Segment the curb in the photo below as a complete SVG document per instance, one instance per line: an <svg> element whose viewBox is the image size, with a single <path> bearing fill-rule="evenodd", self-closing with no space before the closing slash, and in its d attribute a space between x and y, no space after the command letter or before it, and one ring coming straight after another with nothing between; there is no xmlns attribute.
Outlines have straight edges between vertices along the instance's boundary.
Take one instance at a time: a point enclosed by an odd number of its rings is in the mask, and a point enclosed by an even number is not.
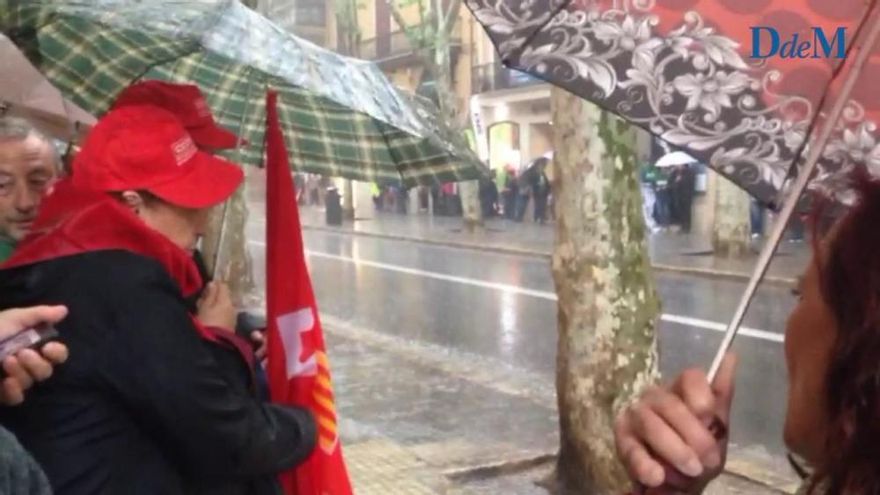
<svg viewBox="0 0 880 495"><path fill-rule="evenodd" d="M500 462L469 466L461 468L443 471L444 476L454 482L465 483L471 481L489 479L504 476L513 475L553 463L559 457L557 452L549 452L524 458L504 460ZM756 485L780 495L793 495L799 487L798 483L774 474L759 466L752 465L748 460L743 459L737 460L731 459L730 465L724 469L723 474Z"/></svg>
<svg viewBox="0 0 880 495"><path fill-rule="evenodd" d="M741 282L747 282L751 280L751 275L740 272L712 269L690 267L662 264L652 264L653 269L660 272L674 273ZM796 286L798 282L796 278L792 278L775 276L764 276L763 283L772 285L789 287Z"/></svg>
<svg viewBox="0 0 880 495"><path fill-rule="evenodd" d="M331 233L409 242L462 249L485 251L520 256L545 259L550 260L553 256L549 253L541 251L499 246L487 246L474 243L455 241L443 241L421 237L358 231L348 231L329 227L306 225L302 225L303 229Z"/></svg>
<svg viewBox="0 0 880 495"><path fill-rule="evenodd" d="M549 252L517 248L498 246L489 246L472 243L456 241L443 241L421 237L337 229L337 228L309 225L302 225L303 230L307 230L338 234L408 242L461 249L481 251L501 254L551 260L552 256ZM722 270L653 263L652 267L655 271L662 272L741 282L749 282L751 275L746 273ZM764 283L776 286L784 286L788 287L797 285L797 278L774 276L765 276Z"/></svg>
<svg viewBox="0 0 880 495"><path fill-rule="evenodd" d="M555 451L551 453L546 453L520 459L511 459L499 462L470 466L462 468L444 471L444 475L453 481L462 482L478 479L483 479L518 473L547 464L555 460L558 455Z"/></svg>

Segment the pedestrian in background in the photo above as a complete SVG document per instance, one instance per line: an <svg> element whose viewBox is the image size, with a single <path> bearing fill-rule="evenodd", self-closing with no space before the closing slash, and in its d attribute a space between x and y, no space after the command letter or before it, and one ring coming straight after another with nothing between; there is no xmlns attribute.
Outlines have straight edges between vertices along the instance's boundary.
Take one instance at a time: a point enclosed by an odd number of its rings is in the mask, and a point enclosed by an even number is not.
<svg viewBox="0 0 880 495"><path fill-rule="evenodd" d="M656 199L655 208L655 217L658 227L665 230L673 224L672 205L672 196L669 181L669 177L665 169L657 167L657 170L654 183L655 185L655 195Z"/></svg>
<svg viewBox="0 0 880 495"><path fill-rule="evenodd" d="M640 180L643 203L643 215L648 232L655 233L659 230L655 215L657 203L657 183L660 170L650 162L646 162L642 167L640 171Z"/></svg>
<svg viewBox="0 0 880 495"><path fill-rule="evenodd" d="M550 184L546 174L546 168L551 160L545 157L540 157L536 166L532 179L532 193L534 201L534 221L543 225L546 221L548 203L550 192Z"/></svg>
<svg viewBox="0 0 880 495"><path fill-rule="evenodd" d="M763 237L764 233L765 214L766 214L764 207L754 198L750 198L750 225L752 238L758 238Z"/></svg>
<svg viewBox="0 0 880 495"><path fill-rule="evenodd" d="M515 209L515 222L521 222L524 220L530 199L532 195L533 187L532 183L524 173L520 173L517 182L518 187L517 191Z"/></svg>
<svg viewBox="0 0 880 495"><path fill-rule="evenodd" d="M309 201L310 206L320 206L321 202L320 195L320 178L315 174L309 174L306 182L307 186Z"/></svg>
<svg viewBox="0 0 880 495"><path fill-rule="evenodd" d="M303 173L296 173L294 177L297 204L301 206L306 204L306 200L306 180Z"/></svg>
<svg viewBox="0 0 880 495"><path fill-rule="evenodd" d="M679 227L681 233L685 234L689 234L691 230L693 202L695 193L696 181L695 173L692 167L687 164L676 166L670 177L674 223Z"/></svg>
<svg viewBox="0 0 880 495"><path fill-rule="evenodd" d="M518 180L515 172L512 166L508 166L505 170L505 176L504 187L501 194L503 201L503 213L505 218L509 220L515 220L516 216L516 204L519 193L519 189Z"/></svg>
<svg viewBox="0 0 880 495"><path fill-rule="evenodd" d="M497 215L498 190L497 189L494 181L488 178L482 178L479 182L479 195L482 213L483 218L492 218Z"/></svg>
<svg viewBox="0 0 880 495"><path fill-rule="evenodd" d="M375 211L379 212L383 210L382 199L382 191L379 185L375 182L371 184L371 195L374 205Z"/></svg>

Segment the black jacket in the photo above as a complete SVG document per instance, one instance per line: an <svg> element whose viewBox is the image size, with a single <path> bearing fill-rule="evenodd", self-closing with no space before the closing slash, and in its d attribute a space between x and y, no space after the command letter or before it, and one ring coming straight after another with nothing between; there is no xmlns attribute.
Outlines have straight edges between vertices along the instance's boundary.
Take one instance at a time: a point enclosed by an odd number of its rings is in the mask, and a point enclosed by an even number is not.
<svg viewBox="0 0 880 495"><path fill-rule="evenodd" d="M259 403L251 396L247 382L239 378L248 373L235 351L204 340L194 329L181 294L159 263L127 251L97 251L0 272L0 308L46 303L64 303L70 308L70 316L58 326L61 338L70 348L70 361L58 368L52 379L32 390L23 406L4 410L2 420L44 468L57 494L240 494L273 493L273 476L307 457L315 442L315 425L306 411Z"/></svg>
<svg viewBox="0 0 880 495"><path fill-rule="evenodd" d="M23 406L4 409L0 418L43 467L57 495L104 494L148 494L165 495L215 494L258 495L278 493L274 476L304 460L316 445L316 427L310 413L304 410L262 403L253 397L252 375L237 349L208 340L191 319L177 278L172 278L168 268L176 266L169 260L121 249L93 249L0 270L0 309L38 304L66 304L70 314L58 327L60 338L71 350L68 362L57 368L53 378L31 390ZM44 246L84 245L102 234L88 231L81 241L50 240ZM87 216L70 231L95 230L97 223ZM109 222L107 208L93 213ZM138 237L130 232L120 236L137 242ZM105 227L103 233L116 232L115 227Z"/></svg>

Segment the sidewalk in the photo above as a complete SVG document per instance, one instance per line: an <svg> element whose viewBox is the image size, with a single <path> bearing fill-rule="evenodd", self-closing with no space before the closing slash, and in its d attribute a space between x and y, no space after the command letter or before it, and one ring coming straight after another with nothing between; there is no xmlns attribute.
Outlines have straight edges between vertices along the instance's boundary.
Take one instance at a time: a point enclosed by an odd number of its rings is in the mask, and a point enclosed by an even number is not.
<svg viewBox="0 0 880 495"><path fill-rule="evenodd" d="M435 217L425 214L402 215L383 213L372 219L347 222L341 227L326 227L323 210L313 207L305 207L301 210L304 229L308 229L424 243L452 247L481 250L507 254L550 258L555 235L553 225L540 225L532 223L517 223L499 219L488 220L484 231L476 233L463 232L461 218ZM747 281L757 260L757 253L744 259L722 259L712 255L710 240L699 236L662 233L651 236L649 246L654 268L662 271ZM810 249L807 243L785 243L776 254L768 273L767 283L793 284L809 261ZM761 246L754 245L755 253Z"/></svg>
<svg viewBox="0 0 880 495"><path fill-rule="evenodd" d="M411 342L353 326L329 316L322 317L329 345L344 453L357 495L549 495L539 484L551 478L559 439L555 394L551 383L506 365L427 344ZM707 493L762 495L792 493L795 485L789 477L771 474L734 452L730 452L729 472L720 478Z"/></svg>

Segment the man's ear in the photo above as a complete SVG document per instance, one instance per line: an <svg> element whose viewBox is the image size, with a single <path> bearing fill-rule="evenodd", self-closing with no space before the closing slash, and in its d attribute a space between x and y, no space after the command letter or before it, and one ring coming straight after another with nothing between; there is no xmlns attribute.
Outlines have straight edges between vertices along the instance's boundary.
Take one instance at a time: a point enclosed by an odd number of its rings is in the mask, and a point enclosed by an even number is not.
<svg viewBox="0 0 880 495"><path fill-rule="evenodd" d="M133 211L136 214L140 214L141 211L144 205L144 200L142 196L136 191L129 190L123 192L121 196L123 204Z"/></svg>

